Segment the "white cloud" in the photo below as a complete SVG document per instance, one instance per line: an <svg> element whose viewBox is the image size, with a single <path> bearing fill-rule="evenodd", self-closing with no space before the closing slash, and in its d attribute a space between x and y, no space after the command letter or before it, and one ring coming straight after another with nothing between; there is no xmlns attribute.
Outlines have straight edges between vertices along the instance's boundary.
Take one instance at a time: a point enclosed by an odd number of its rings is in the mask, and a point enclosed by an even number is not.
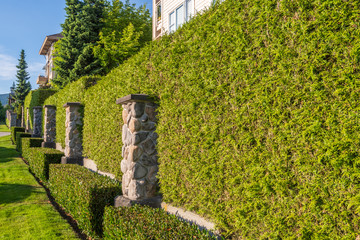
<svg viewBox="0 0 360 240"><path fill-rule="evenodd" d="M3 54L0 53L0 81L4 81L13 80L15 79L16 72L17 68L16 70L17 59L9 55Z"/></svg>
<svg viewBox="0 0 360 240"><path fill-rule="evenodd" d="M28 64L28 68L27 70L31 76L37 77L40 74L44 74L44 72L43 68L45 64L46 63L40 62L36 62L34 63L30 63Z"/></svg>

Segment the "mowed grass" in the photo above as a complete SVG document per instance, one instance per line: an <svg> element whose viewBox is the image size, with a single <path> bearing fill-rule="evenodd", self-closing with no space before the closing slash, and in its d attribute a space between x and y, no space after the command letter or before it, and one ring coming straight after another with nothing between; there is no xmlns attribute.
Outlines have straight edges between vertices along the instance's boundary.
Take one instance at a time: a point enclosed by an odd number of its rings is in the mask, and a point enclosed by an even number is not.
<svg viewBox="0 0 360 240"><path fill-rule="evenodd" d="M0 125L0 132L10 132L10 129L5 125Z"/></svg>
<svg viewBox="0 0 360 240"><path fill-rule="evenodd" d="M71 227L59 214L52 206L49 202L45 190L40 186L29 172L28 168L18 156L19 155L11 144L10 140L10 136L0 137L0 239L7 239L11 240L18 239L24 239L28 240L37 239L78 239Z"/></svg>

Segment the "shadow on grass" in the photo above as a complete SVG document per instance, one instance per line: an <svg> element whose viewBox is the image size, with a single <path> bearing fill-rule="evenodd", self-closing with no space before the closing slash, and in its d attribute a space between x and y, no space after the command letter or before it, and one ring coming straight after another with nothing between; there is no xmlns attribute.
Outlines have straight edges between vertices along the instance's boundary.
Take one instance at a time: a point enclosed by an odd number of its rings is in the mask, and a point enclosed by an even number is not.
<svg viewBox="0 0 360 240"><path fill-rule="evenodd" d="M21 201L25 199L31 195L33 193L41 193L41 191L38 191L36 187L29 185L18 184L14 184L0 183L0 204L7 204L16 202Z"/></svg>
<svg viewBox="0 0 360 240"><path fill-rule="evenodd" d="M14 158L0 158L0 163L5 163L9 162L14 161ZM0 155L1 157L1 152Z"/></svg>
<svg viewBox="0 0 360 240"><path fill-rule="evenodd" d="M7 162L14 160L13 158L18 157L19 157L19 153L14 149L12 148L0 147L0 163Z"/></svg>

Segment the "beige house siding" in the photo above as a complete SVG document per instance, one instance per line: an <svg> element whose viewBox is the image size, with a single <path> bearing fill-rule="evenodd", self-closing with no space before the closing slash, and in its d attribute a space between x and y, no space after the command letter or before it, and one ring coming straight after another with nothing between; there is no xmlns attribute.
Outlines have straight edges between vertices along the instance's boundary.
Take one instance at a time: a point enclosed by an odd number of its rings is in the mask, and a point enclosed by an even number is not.
<svg viewBox="0 0 360 240"><path fill-rule="evenodd" d="M47 36L46 36L44 41L39 52L39 54L45 56L46 62L44 69L45 71L45 76L39 76L37 80L37 84L41 85L45 85L48 84L49 80L54 79L55 77L53 59L54 43L63 37L59 32L59 34L55 34Z"/></svg>

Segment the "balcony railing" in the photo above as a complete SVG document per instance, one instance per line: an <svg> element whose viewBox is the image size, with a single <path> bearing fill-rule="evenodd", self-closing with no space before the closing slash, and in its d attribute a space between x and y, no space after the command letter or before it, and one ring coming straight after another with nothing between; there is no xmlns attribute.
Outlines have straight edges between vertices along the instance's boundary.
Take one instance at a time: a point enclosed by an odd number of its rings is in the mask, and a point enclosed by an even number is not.
<svg viewBox="0 0 360 240"><path fill-rule="evenodd" d="M47 77L40 75L39 75L37 79L37 82L35 83L42 85L49 83L48 82L48 77Z"/></svg>

